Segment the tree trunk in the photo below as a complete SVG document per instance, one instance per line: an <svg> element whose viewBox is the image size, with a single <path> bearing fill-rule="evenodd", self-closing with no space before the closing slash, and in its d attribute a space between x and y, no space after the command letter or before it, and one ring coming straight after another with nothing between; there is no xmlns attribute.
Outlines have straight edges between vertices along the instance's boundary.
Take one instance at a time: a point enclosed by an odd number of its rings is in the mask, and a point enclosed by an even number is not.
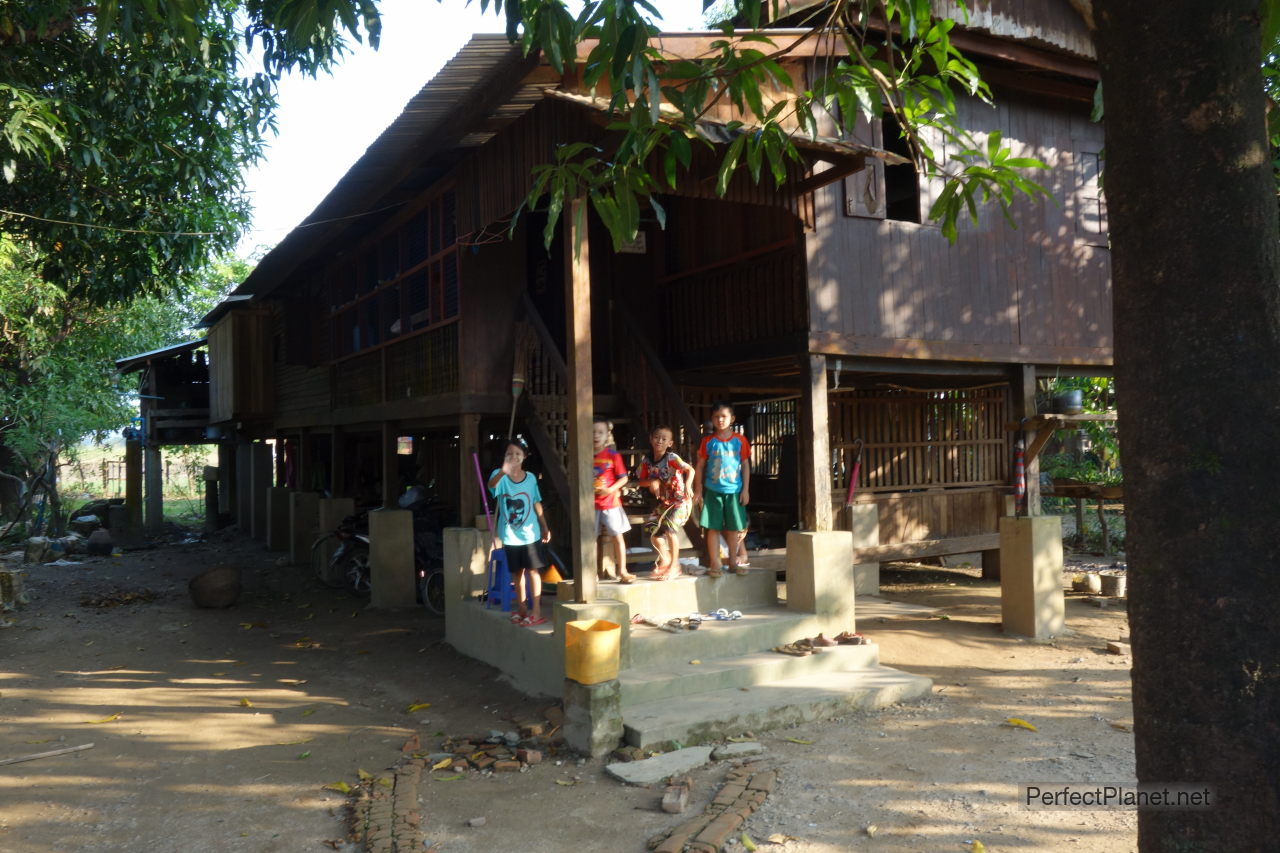
<svg viewBox="0 0 1280 853"><path fill-rule="evenodd" d="M1258 0L1165 3L1102 0L1095 4L1106 113L1106 185L1112 246L1116 371L1129 521L1127 540L1138 778L1145 785L1184 784L1212 788L1213 808L1139 812L1141 850L1274 850L1280 831L1280 647L1276 619L1280 609L1280 448L1280 286L1275 187L1265 129Z"/></svg>

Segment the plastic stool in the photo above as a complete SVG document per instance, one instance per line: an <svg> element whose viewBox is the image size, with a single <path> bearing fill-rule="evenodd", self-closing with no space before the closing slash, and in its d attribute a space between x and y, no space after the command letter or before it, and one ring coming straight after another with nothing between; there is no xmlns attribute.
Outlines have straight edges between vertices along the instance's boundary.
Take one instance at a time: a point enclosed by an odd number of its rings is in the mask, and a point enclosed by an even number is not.
<svg viewBox="0 0 1280 853"><path fill-rule="evenodd" d="M497 602L503 612L510 612L515 597L505 553L502 549L494 549L490 556L488 567L488 573L490 581L486 599L486 607L491 607Z"/></svg>

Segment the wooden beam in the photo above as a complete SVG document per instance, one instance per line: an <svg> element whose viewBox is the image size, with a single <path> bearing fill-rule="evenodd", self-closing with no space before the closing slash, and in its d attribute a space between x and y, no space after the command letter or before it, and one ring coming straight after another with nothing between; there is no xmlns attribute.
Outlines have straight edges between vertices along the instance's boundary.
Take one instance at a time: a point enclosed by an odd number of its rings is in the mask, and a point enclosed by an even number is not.
<svg viewBox="0 0 1280 853"><path fill-rule="evenodd" d="M1036 370L1034 364L1024 364L1011 367L1011 406L1014 417L1020 420L1033 418L1036 414ZM1025 434L1026 450L1024 454L1024 465L1026 484L1026 506L1028 515L1037 516L1041 514L1041 495L1039 481L1040 466L1038 458L1031 457L1029 451L1036 443L1037 432L1029 429ZM1036 447L1037 455L1040 447Z"/></svg>
<svg viewBox="0 0 1280 853"><path fill-rule="evenodd" d="M330 463L330 496L336 498L350 496L346 484L346 452L344 431L336 426L331 432Z"/></svg>
<svg viewBox="0 0 1280 853"><path fill-rule="evenodd" d="M459 462L460 468L459 511L461 527L469 527L473 519L483 511L481 496L481 485L477 477L476 466L473 455L479 450L479 432L480 416L476 414L463 414L458 418L459 442Z"/></svg>
<svg viewBox="0 0 1280 853"><path fill-rule="evenodd" d="M832 527L832 511L826 356L812 354L801 358L802 372L809 378L802 388L802 396L798 410L800 423L797 438L800 467L801 528L808 531L830 531Z"/></svg>
<svg viewBox="0 0 1280 853"><path fill-rule="evenodd" d="M575 603L586 603L596 599L596 549L592 464L593 383L591 333L591 288L587 210L586 199L578 198L568 204L564 212L564 264L566 272L565 295L568 394L570 398L570 420L568 440L568 461L570 538L575 570Z"/></svg>
<svg viewBox="0 0 1280 853"><path fill-rule="evenodd" d="M1044 364L1049 365L1085 365L1110 366L1113 361L1113 349L1109 344L1092 347L1066 347L987 344L981 343L847 335L834 332L814 331L809 334L809 351L831 355L959 361Z"/></svg>
<svg viewBox="0 0 1280 853"><path fill-rule="evenodd" d="M800 392L800 385L798 381L788 383L780 381L778 377L765 374L740 374L703 372L695 370L671 372L672 379L682 385L723 389L727 391L744 392L762 392L782 394L794 394Z"/></svg>
<svg viewBox="0 0 1280 853"><path fill-rule="evenodd" d="M125 440L125 460L126 478L125 499L127 528L126 535L128 541L135 542L141 536L143 528L143 457L141 441L135 438Z"/></svg>
<svg viewBox="0 0 1280 853"><path fill-rule="evenodd" d="M398 425L393 422L386 422L381 425L382 498L381 506L385 509L396 509L396 500L398 496L398 461L396 451L396 442Z"/></svg>
<svg viewBox="0 0 1280 853"><path fill-rule="evenodd" d="M879 562L906 561L955 554L959 554L998 549L1000 537L998 533L945 539L924 540L868 547L853 550L853 564Z"/></svg>
<svg viewBox="0 0 1280 853"><path fill-rule="evenodd" d="M144 448L144 473L145 483L144 494L145 514L144 531L149 536L159 536L163 531L163 497L164 485L162 452L159 447L152 443Z"/></svg>

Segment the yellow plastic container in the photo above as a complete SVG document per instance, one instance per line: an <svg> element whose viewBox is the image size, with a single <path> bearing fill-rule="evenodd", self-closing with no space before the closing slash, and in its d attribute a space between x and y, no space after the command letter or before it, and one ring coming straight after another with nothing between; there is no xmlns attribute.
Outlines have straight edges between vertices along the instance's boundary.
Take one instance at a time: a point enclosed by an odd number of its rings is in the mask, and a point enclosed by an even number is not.
<svg viewBox="0 0 1280 853"><path fill-rule="evenodd" d="M565 676L582 684L594 684L616 679L619 671L621 626L606 619L568 621L565 627Z"/></svg>

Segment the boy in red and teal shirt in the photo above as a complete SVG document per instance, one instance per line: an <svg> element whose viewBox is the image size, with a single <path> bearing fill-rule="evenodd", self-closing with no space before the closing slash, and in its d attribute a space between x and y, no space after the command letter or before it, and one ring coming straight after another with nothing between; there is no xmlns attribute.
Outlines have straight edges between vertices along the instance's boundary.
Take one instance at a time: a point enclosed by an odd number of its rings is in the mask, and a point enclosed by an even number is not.
<svg viewBox="0 0 1280 853"><path fill-rule="evenodd" d="M708 576L719 577L722 573L720 560L719 537L723 532L730 557L730 570L738 574L745 574L747 569L740 564L739 547L748 522L745 507L749 502L750 466L750 445L745 436L732 430L735 415L729 403L719 402L713 405L711 418L715 433L704 437L698 449L694 490L694 502L702 505L698 524L705 529L709 561Z"/></svg>
<svg viewBox="0 0 1280 853"><path fill-rule="evenodd" d="M596 532L598 544L612 549L618 573L617 578L621 583L632 583L636 577L626 569L626 548L623 536L631 527L621 503L620 492L628 482L626 465L618 451L612 446L613 438L609 421L597 417L593 422L592 436L594 453L592 467L596 514ZM598 547L598 578L602 580L614 579L603 569L603 549Z"/></svg>

